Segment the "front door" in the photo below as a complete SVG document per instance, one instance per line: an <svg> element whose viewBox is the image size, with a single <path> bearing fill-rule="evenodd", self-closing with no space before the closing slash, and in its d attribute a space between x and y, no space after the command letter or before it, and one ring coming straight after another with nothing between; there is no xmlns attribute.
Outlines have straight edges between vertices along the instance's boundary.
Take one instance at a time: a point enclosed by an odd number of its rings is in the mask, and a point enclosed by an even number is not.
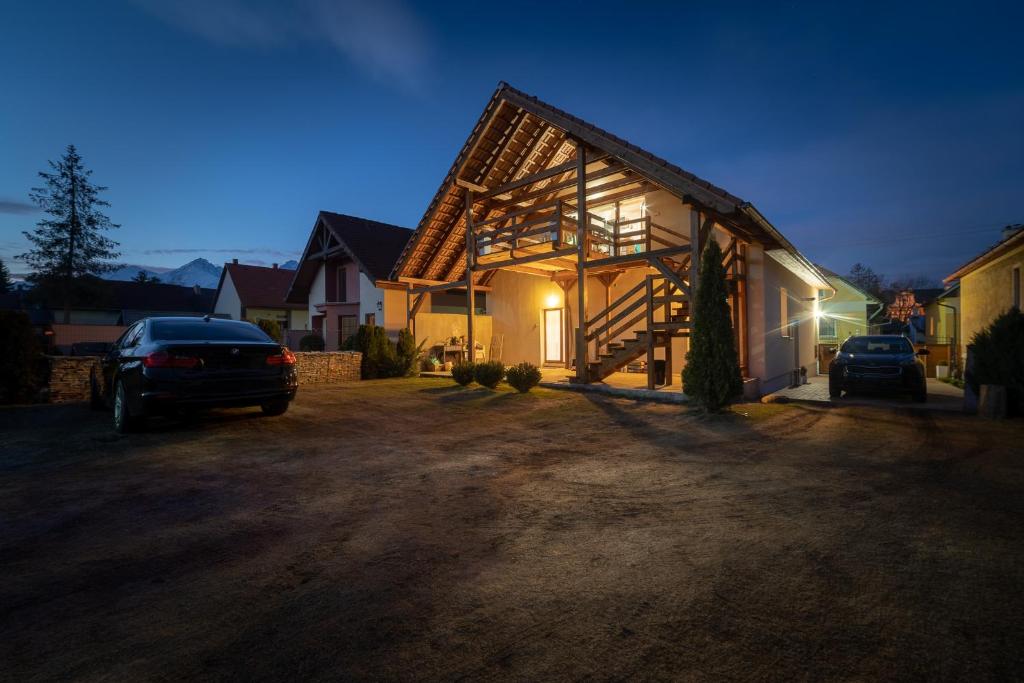
<svg viewBox="0 0 1024 683"><path fill-rule="evenodd" d="M560 364L564 362L563 317L563 308L543 310L544 322L544 363Z"/></svg>

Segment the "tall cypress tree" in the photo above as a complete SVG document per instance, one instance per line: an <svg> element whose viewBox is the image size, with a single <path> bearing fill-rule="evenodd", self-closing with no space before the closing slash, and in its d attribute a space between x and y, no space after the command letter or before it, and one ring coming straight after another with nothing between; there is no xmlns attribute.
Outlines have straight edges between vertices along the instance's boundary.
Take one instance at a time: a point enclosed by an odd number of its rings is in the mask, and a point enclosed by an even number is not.
<svg viewBox="0 0 1024 683"><path fill-rule="evenodd" d="M7 293L12 289L13 285L8 268L1 258L0 261L0 293Z"/></svg>
<svg viewBox="0 0 1024 683"><path fill-rule="evenodd" d="M33 270L30 279L37 284L56 285L63 303L65 324L70 322L70 312L77 279L87 275L97 275L113 267L103 261L118 257L117 243L103 235L104 231L118 227L100 209L110 205L98 196L108 188L90 183L91 171L86 169L74 145L69 145L59 162L49 161L52 172L40 172L39 176L45 181L44 187L33 188L29 197L49 216L39 221L34 231L23 233L34 247L19 257L25 260Z"/></svg>
<svg viewBox="0 0 1024 683"><path fill-rule="evenodd" d="M700 274L693 309L693 325L690 332L689 347L682 375L684 391L693 401L706 410L714 412L742 393L742 382L732 328L722 251L716 240L712 238L708 242L701 256Z"/></svg>

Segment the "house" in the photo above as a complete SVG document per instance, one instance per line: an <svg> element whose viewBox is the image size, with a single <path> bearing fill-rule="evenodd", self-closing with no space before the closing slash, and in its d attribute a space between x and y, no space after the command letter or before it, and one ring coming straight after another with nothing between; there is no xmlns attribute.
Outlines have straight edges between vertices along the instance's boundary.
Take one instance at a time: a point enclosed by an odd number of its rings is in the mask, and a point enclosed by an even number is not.
<svg viewBox="0 0 1024 683"><path fill-rule="evenodd" d="M923 340L930 350L927 366L930 371L936 363L946 363L949 367L949 374L959 374L962 338L960 327L960 282L955 282L924 304L924 335Z"/></svg>
<svg viewBox="0 0 1024 683"><path fill-rule="evenodd" d="M768 393L789 384L799 367L814 368L816 332L814 323L819 290L833 291L827 279L750 203L614 135L502 82L485 108L391 273L392 285L384 288L385 327L410 327L427 347L440 346L449 336L466 337L465 348L508 364L524 361L569 371L574 382L597 382L630 365L646 367L648 386L654 387L663 370L669 383L678 372L686 352L702 245L713 239L723 248L740 368L752 387Z"/></svg>
<svg viewBox="0 0 1024 683"><path fill-rule="evenodd" d="M1012 307L1021 308L1021 271L1024 266L1024 223L1005 227L1000 241L959 268L943 280L948 287L959 280L960 316L960 354L964 354L974 335L986 328L999 315Z"/></svg>
<svg viewBox="0 0 1024 683"><path fill-rule="evenodd" d="M395 262L412 233L409 229L362 218L325 211L320 211L317 217L301 259L290 283L285 300L290 303L307 305L310 329L322 335L327 349L335 349L358 329L359 324L381 325L383 316L383 287L388 287L387 278ZM395 336L400 328L393 327L389 331Z"/></svg>
<svg viewBox="0 0 1024 683"><path fill-rule="evenodd" d="M830 295L827 291L819 293L817 333L819 344L833 346L851 336L856 335L869 334L885 307L876 297L860 289L847 279L819 265L818 269L828 280L834 291Z"/></svg>
<svg viewBox="0 0 1024 683"><path fill-rule="evenodd" d="M309 316L306 301L289 302L285 300L294 275L293 271L281 268L276 263L269 267L239 264L237 258L223 267L211 311L215 316L238 320L251 320L267 319L276 321L281 327L285 338L289 337L289 332L301 332L309 330Z"/></svg>
<svg viewBox="0 0 1024 683"><path fill-rule="evenodd" d="M114 342L128 326L141 319L151 316L195 316L209 313L216 290L152 282L110 281L94 278L85 283L88 293L83 303L75 304L70 312L70 324L51 322L50 329L53 345L66 354L72 344L83 342ZM48 312L50 320L64 320L64 312L53 300L42 303L42 308Z"/></svg>

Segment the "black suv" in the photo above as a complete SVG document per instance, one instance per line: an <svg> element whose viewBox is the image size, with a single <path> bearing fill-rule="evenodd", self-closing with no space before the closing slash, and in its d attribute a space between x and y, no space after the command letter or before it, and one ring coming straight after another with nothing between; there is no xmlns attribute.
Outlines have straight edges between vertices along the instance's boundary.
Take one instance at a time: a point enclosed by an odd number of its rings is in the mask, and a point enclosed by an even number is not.
<svg viewBox="0 0 1024 683"><path fill-rule="evenodd" d="M115 430L123 432L138 428L147 416L214 407L241 406L260 406L266 415L280 415L286 411L297 390L296 360L293 353L273 340L254 324L246 322L192 317L156 317L137 322L125 332L91 374L91 403L94 408L111 407Z"/></svg>
<svg viewBox="0 0 1024 683"><path fill-rule="evenodd" d="M919 358L930 353L925 349L915 352L913 346L907 338L899 335L873 335L869 336L853 336L844 341L829 366L829 394L831 398L839 398L843 391L871 390L892 393L909 393L915 401L923 402L927 401L926 376L925 368Z"/></svg>

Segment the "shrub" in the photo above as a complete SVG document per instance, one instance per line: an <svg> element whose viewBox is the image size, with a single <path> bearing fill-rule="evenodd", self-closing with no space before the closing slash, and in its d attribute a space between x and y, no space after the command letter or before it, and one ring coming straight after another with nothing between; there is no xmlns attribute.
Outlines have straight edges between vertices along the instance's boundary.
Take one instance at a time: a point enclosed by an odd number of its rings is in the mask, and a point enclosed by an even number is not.
<svg viewBox="0 0 1024 683"><path fill-rule="evenodd" d="M686 364L682 372L683 390L697 405L710 412L716 411L742 393L742 382L734 340L721 248L715 239L709 239L701 257L699 282L693 306L694 311L689 350L686 355Z"/></svg>
<svg viewBox="0 0 1024 683"><path fill-rule="evenodd" d="M509 384L521 393L526 393L540 382L542 378L540 370L532 364L523 361L522 363L508 368L506 372L506 379Z"/></svg>
<svg viewBox="0 0 1024 683"><path fill-rule="evenodd" d="M421 354L423 342L417 345L415 338L411 331L407 329L402 329L399 333L397 344L395 350L395 358L396 362L393 371L393 376L408 377L415 374Z"/></svg>
<svg viewBox="0 0 1024 683"><path fill-rule="evenodd" d="M980 393L980 386L984 384L1001 385L1006 386L1007 415L1021 415L1024 411L1024 331L1024 314L1015 308L1007 311L996 318L990 326L975 335L971 342L973 365L966 378L972 389L976 394Z"/></svg>
<svg viewBox="0 0 1024 683"><path fill-rule="evenodd" d="M502 379L505 373L504 367L500 361L487 361L476 364L474 370L474 379L481 385L489 388L494 389Z"/></svg>
<svg viewBox="0 0 1024 683"><path fill-rule="evenodd" d="M325 345L323 338L319 335L315 334L309 334L302 337L299 342L299 347L300 351L308 352L313 351L324 351Z"/></svg>
<svg viewBox="0 0 1024 683"><path fill-rule="evenodd" d="M468 361L459 361L454 364L452 370L452 377L459 385L466 386L474 380L475 374L475 364Z"/></svg>
<svg viewBox="0 0 1024 683"><path fill-rule="evenodd" d="M274 340L280 342L282 339L282 330L280 324L275 320L262 318L250 322L254 322L260 329Z"/></svg>
<svg viewBox="0 0 1024 683"><path fill-rule="evenodd" d="M29 317L22 311L0 311L0 403L10 403L29 400L35 388L35 371L38 346Z"/></svg>

